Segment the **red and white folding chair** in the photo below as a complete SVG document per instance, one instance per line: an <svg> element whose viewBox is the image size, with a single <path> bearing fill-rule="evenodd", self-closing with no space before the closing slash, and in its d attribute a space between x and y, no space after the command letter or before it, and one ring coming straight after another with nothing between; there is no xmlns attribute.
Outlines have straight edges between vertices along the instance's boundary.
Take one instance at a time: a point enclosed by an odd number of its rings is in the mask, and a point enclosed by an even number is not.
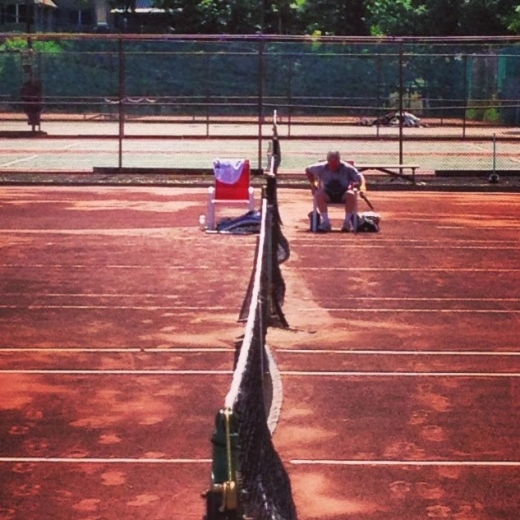
<svg viewBox="0 0 520 520"><path fill-rule="evenodd" d="M211 231L215 230L216 224L216 210L215 205L220 204L232 205L239 204L247 204L249 211L254 210L254 190L250 185L250 164L248 160L214 159L213 166L215 178L215 185L209 188L208 198L207 221L207 229Z"/></svg>

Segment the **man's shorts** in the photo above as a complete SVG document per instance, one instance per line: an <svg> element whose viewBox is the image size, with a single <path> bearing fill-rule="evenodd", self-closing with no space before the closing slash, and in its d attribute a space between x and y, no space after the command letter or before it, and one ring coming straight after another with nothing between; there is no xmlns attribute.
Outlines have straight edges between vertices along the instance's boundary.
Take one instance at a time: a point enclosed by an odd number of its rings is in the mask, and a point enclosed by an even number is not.
<svg viewBox="0 0 520 520"><path fill-rule="evenodd" d="M331 203L340 203L344 201L344 197L347 190L346 189L340 190L342 191L336 190L331 190L325 189L325 192L329 198Z"/></svg>
<svg viewBox="0 0 520 520"><path fill-rule="evenodd" d="M325 192L328 196L331 203L340 203L344 200L344 196L347 189L343 186L341 182L337 180L333 180L325 185Z"/></svg>

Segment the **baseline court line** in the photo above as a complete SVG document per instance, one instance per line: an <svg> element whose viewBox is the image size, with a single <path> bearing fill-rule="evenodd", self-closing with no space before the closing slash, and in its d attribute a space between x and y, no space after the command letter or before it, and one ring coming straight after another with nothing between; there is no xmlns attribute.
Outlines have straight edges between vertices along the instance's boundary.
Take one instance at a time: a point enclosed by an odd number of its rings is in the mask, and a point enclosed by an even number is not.
<svg viewBox="0 0 520 520"><path fill-rule="evenodd" d="M0 268L7 268L40 269L44 268L49 269L82 269L100 267L104 269L138 269L155 270L159 269L192 270L215 270L215 266L205 265L189 265L160 265L124 264L114 264L110 265L102 264L0 264ZM244 271L240 266L231 266L227 270L237 270Z"/></svg>
<svg viewBox="0 0 520 520"><path fill-rule="evenodd" d="M329 267L319 267L305 266L305 271L342 271L365 272L445 272L459 272L480 273L484 272L493 274L503 272L520 272L520 268L441 268L419 267L415 268L389 267L339 267L335 266Z"/></svg>
<svg viewBox="0 0 520 520"><path fill-rule="evenodd" d="M22 229L0 228L0 233L4 234L35 234L44 236L47 235L68 235L72 236L95 235L111 236L116 238L121 238L134 235L139 238L149 239L151 235L157 236L159 234L171 237L173 229L194 231L194 226L181 226L176 228L168 227L120 228L74 228L76 229L54 228L36 229L28 228ZM175 240L188 242L193 241L200 241L201 236L207 237L208 241L212 235L203 234L199 235L194 236L175 236ZM256 235L248 236L244 234L244 243L251 238L251 242Z"/></svg>
<svg viewBox="0 0 520 520"><path fill-rule="evenodd" d="M343 372L333 371L281 371L281 374L287 376L294 376L343 377L432 377L437 378L446 377L463 378L461 377L472 378L515 378L520 377L520 373L480 372L403 372L389 372L347 371Z"/></svg>
<svg viewBox="0 0 520 520"><path fill-rule="evenodd" d="M515 378L520 377L520 373L480 372L396 372L352 371L295 371L281 370L280 373L285 376L340 377L431 377L438 378L443 377L466 378ZM54 369L1 369L0 374L11 375L103 375L150 375L154 376L167 375L233 375L233 370L132 370L124 369L116 370L112 369L100 370L96 370L80 369L76 370Z"/></svg>
<svg viewBox="0 0 520 520"><path fill-rule="evenodd" d="M456 248L455 244L462 244L459 248L464 249L470 244L481 244L493 249L500 249L507 244L511 244L511 249L519 249L518 241L513 239L497 240L470 240L459 239L450 241L443 239L389 239L377 238L377 243L363 243L359 242L354 244L356 248L371 247L386 248L386 244L395 244L403 248L402 244L421 244L420 248L438 248L430 244L439 244L445 249L449 243L449 248ZM119 228L114 230L109 228L53 229L36 229L26 228L20 229L0 228L2 234L19 234L60 235L109 234L117 239L119 235L125 235L136 232L138 237L149 239L149 234L142 234L143 228ZM293 237L290 244L298 244L294 247L316 247L316 238ZM149 232L171 234L173 228L163 227L144 228ZM200 240L200 235L175 236L175 240L187 242ZM328 243L324 242L320 243L320 248L331 248L338 249L338 241ZM193 229L193 227L185 226L177 229ZM210 235L206 235L209 240Z"/></svg>
<svg viewBox="0 0 520 520"><path fill-rule="evenodd" d="M462 244L462 247L472 244L480 244L489 246L493 244L501 246L509 243L518 248L518 242L513 239L498 240L494 239L456 239L450 240L445 238L441 239L430 238L426 239L417 239L389 238L383 238L379 236L372 238L373 242L367 243L360 242L355 244L349 243L349 245L362 246L375 246L380 247L380 244L419 244L420 247L430 248L435 247L429 244L439 244L445 248L448 243L450 248L455 244ZM291 239L291 243L298 243L298 247L316 247L316 237L295 237ZM320 242L319 247L331 247L338 248L338 241L333 242ZM366 240L370 239L368 236Z"/></svg>
<svg viewBox="0 0 520 520"><path fill-rule="evenodd" d="M350 460L318 459L314 460L310 459L290 459L289 463L295 465L325 465L348 466L451 466L510 467L516 467L520 466L520 461L475 461L463 460L459 461L449 460L425 460L421 461L413 460L404 460L400 461L392 460ZM212 462L212 459L190 459L186 458L172 459L166 459L152 458L148 459L140 458L84 458L62 457L0 457L0 463L59 463L82 464L208 464Z"/></svg>
<svg viewBox="0 0 520 520"><path fill-rule="evenodd" d="M152 458L148 459L140 458L83 458L51 457L47 458L43 457L0 457L0 463L71 463L86 464L90 463L95 464L202 464L212 463L212 459L166 459Z"/></svg>
<svg viewBox="0 0 520 520"><path fill-rule="evenodd" d="M407 460L399 461L391 460L387 461L383 460L327 460L319 459L315 460L309 459L293 459L288 462L294 465L325 465L348 466L442 466L469 467L473 466L488 467L520 467L520 461L473 461L433 460L415 461Z"/></svg>
<svg viewBox="0 0 520 520"><path fill-rule="evenodd" d="M485 302L520 302L520 298L480 298L472 297L468 298L460 297L462 298L454 297L368 297L344 296L338 295L340 296L329 298L320 298L321 301L326 300L324 301L330 300L334 301L343 300L366 301L421 301L419 302L428 301L450 302L454 301ZM287 301L314 301L316 298L305 297L300 298L286 298ZM5 295L17 295L21 293L2 293ZM135 295L139 297L143 295Z"/></svg>
<svg viewBox="0 0 520 520"><path fill-rule="evenodd" d="M451 313L458 314L469 313L478 314L487 313L489 314L520 313L520 309L503 310L501 309L435 309L419 309L397 308L380 308L376 309L372 308L361 308L351 307L347 308L319 307L313 307L311 308L300 308L299 312L307 312L326 311L330 312L334 311L341 312L353 312L358 313L362 312L373 313L395 313L399 312L404 313Z"/></svg>
<svg viewBox="0 0 520 520"><path fill-rule="evenodd" d="M454 268L402 267L347 267L335 266L329 267L315 266L306 266L305 271L337 271L360 272L433 272L490 273L494 274L499 273L520 272L520 268ZM210 270L214 271L214 266L206 265L174 265L162 266L133 264L135 265L121 264L114 264L110 265L103 265L103 269L134 269L153 270L162 269L173 270ZM0 268L47 269L82 269L100 267L101 265L93 264L0 264ZM228 270L240 271L244 271L240 266L231 266Z"/></svg>
<svg viewBox="0 0 520 520"><path fill-rule="evenodd" d="M338 350L326 349L322 350L316 349L307 350L303 349L276 349L273 351L280 353L315 354L365 355L369 355L424 356L480 356L484 357L487 356L510 357L520 356L520 351L503 351L499 352L487 351L415 351L393 350Z"/></svg>
<svg viewBox="0 0 520 520"><path fill-rule="evenodd" d="M235 349L223 347L193 348L137 348L133 347L127 348L83 348L63 347L45 348L29 347L25 348L21 347L0 347L0 355L4 352L9 353L33 353L42 354L67 353L80 354L84 353L109 354L121 354L152 353L160 354L199 353L234 353ZM356 355L421 356L460 356L469 357L473 356L480 357L513 357L520 356L520 351L418 351L396 350L366 350L302 349L290 349L276 348L272 351L287 354L325 354Z"/></svg>
<svg viewBox="0 0 520 520"><path fill-rule="evenodd" d="M74 309L78 310L99 309L128 310L172 310L183 311L206 310L217 311L230 309L223 307L219 307L179 306L160 306L156 305L146 306L133 306L99 305L0 305L0 309L23 309L32 310L55 309Z"/></svg>
<svg viewBox="0 0 520 520"><path fill-rule="evenodd" d="M23 296L40 297L59 298L63 297L86 298L152 298L175 299L179 298L179 294L168 294L146 293L136 293L132 294L128 293L56 293L34 292L27 293L17 292L4 292L0 294L3 296Z"/></svg>
<svg viewBox="0 0 520 520"><path fill-rule="evenodd" d="M42 298L83 298L87 299L98 298L147 298L166 299L171 300L181 298L178 294L137 293L55 293L33 292L28 293L16 292L4 292L0 295L13 297L20 296L26 296ZM340 295L336 297L326 298L320 298L321 301L339 301L343 300L364 301L400 301L423 302L427 301L448 302L520 302L520 298L479 298L473 297L469 298L447 297L374 297L342 296ZM300 298L286 298L286 301L314 301L314 298L306 297Z"/></svg>
<svg viewBox="0 0 520 520"><path fill-rule="evenodd" d="M130 370L124 369L118 370L114 369L100 370L79 369L75 370L45 369L11 369L1 369L0 374L13 375L11 374L26 375L230 375L234 372L231 370Z"/></svg>
<svg viewBox="0 0 520 520"><path fill-rule="evenodd" d="M509 250L519 250L520 246L506 246L502 245L490 246L473 246L469 245L463 246L453 246L450 244L448 249L467 250L488 250L492 251ZM355 243L355 249L388 249L388 245ZM439 249L439 246L431 245L415 245L411 246L404 246L408 249ZM329 248L338 249L338 244L335 245L331 244L320 244L320 249ZM295 248L314 248L317 246L310 244L298 244Z"/></svg>
<svg viewBox="0 0 520 520"><path fill-rule="evenodd" d="M42 348L30 347L26 348L20 347L4 347L0 346L0 353L5 352L32 353L108 353L170 353L174 354L183 353L187 353L228 352L235 352L234 348L217 347L199 348L200 347L192 348L138 348L134 347L128 348L76 348L70 347L58 348Z"/></svg>

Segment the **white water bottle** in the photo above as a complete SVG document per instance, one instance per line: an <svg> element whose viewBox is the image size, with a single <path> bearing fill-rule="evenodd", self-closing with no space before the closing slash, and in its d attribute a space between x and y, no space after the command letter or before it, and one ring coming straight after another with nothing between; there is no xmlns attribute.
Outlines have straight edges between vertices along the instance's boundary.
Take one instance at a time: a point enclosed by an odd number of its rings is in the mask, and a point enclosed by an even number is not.
<svg viewBox="0 0 520 520"><path fill-rule="evenodd" d="M201 214L198 221L200 230L205 231L207 227L206 224L206 216L203 214Z"/></svg>

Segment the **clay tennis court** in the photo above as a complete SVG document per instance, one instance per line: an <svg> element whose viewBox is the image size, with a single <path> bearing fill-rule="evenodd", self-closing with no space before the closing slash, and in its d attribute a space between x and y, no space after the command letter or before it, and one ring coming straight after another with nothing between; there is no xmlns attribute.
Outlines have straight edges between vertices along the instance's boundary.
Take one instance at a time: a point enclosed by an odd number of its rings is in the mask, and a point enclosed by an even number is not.
<svg viewBox="0 0 520 520"><path fill-rule="evenodd" d="M236 321L253 261L255 237L205 235L197 229L197 219L206 206L204 189L1 187L0 378L0 519L201 519L205 508L200 493L209 485L212 423L230 385L235 341L244 327ZM287 285L285 310L291 330L270 330L268 340L282 372L285 399L274 440L291 477L300 519L422 520L435 517L462 520L518 519L520 511L520 443L517 432L520 384L519 205L516 194L375 192L370 197L384 219L381 234L312 236L308 231L309 193L285 188L279 195L285 234L292 245L291 258L282 268ZM331 209L332 220L340 224L341 210Z"/></svg>
<svg viewBox="0 0 520 520"><path fill-rule="evenodd" d="M0 174L36 172L91 172L95 168L115 168L119 166L119 153L121 148L121 164L123 168L210 168L214 157L249 157L254 168L258 166L258 124L212 124L207 126L201 121L181 123L129 121L124 124L125 139L119 142L119 125L117 121L88 121L47 121L43 127L47 135L42 137L30 137L25 121L6 122L0 135ZM518 170L520 162L518 147L518 131L507 127L467 127L466 138L462 140L462 128L453 126L403 129L403 163L419 165L418 173L432 174L435 169L456 169L489 170L493 164L493 135L497 138L495 163L498 170ZM280 136L284 138L283 171L301 172L310 162L322 160L329 149L338 149L357 163L382 164L400 163L399 127L383 127L378 130L374 127L335 125L333 121L328 125L303 125L290 127L291 139L285 139L289 133L288 123L284 120L279 125ZM262 127L261 160L265 160L271 133L271 120ZM13 139L11 133L21 132L22 138Z"/></svg>

